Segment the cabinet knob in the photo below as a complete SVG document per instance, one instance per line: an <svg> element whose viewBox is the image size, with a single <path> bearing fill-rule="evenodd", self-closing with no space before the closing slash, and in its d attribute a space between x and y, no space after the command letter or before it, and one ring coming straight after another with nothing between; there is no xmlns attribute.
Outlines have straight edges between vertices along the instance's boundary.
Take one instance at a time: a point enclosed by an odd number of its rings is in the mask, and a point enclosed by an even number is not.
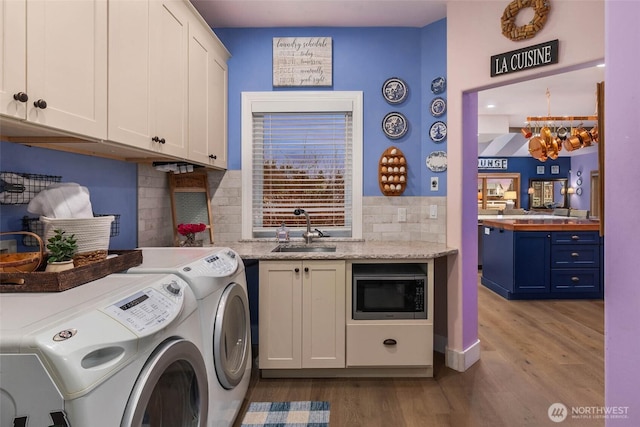
<svg viewBox="0 0 640 427"><path fill-rule="evenodd" d="M384 345L387 346L395 346L397 343L398 342L394 339L385 339L383 342Z"/></svg>
<svg viewBox="0 0 640 427"><path fill-rule="evenodd" d="M208 156L209 158L213 160L217 159L217 156L212 154Z"/></svg>
<svg viewBox="0 0 640 427"><path fill-rule="evenodd" d="M21 102L23 102L23 103L28 101L28 95L24 92L19 92L13 95L14 100Z"/></svg>
<svg viewBox="0 0 640 427"><path fill-rule="evenodd" d="M573 276L571 279L572 282L579 282L579 277Z"/></svg>
<svg viewBox="0 0 640 427"><path fill-rule="evenodd" d="M162 144L166 144L164 143L166 142L164 138L159 138L158 136L154 136L152 139L152 141Z"/></svg>
<svg viewBox="0 0 640 427"><path fill-rule="evenodd" d="M305 267L304 270L305 272L309 272L309 268L307 267Z"/></svg>
<svg viewBox="0 0 640 427"><path fill-rule="evenodd" d="M299 268L295 268L294 271L295 272L297 273L301 270Z"/></svg>
<svg viewBox="0 0 640 427"><path fill-rule="evenodd" d="M575 257L579 257L579 253L575 252L574 252L570 254L572 255L570 256Z"/></svg>
<svg viewBox="0 0 640 427"><path fill-rule="evenodd" d="M573 240L578 240L581 238L577 235L572 235L571 238Z"/></svg>
<svg viewBox="0 0 640 427"><path fill-rule="evenodd" d="M47 104L45 100L41 99L36 100L38 101L34 101L34 105L36 108L45 109L47 108Z"/></svg>

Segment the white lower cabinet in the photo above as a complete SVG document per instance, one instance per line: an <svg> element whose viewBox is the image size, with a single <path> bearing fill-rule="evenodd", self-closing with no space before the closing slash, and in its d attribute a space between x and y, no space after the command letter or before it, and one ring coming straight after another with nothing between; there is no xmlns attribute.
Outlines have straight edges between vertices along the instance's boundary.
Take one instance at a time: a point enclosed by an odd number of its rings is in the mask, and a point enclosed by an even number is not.
<svg viewBox="0 0 640 427"><path fill-rule="evenodd" d="M352 325L347 325L347 367L410 367L431 366L433 362L433 325L427 324L406 323L401 321L391 324L386 320L384 323L371 323Z"/></svg>
<svg viewBox="0 0 640 427"><path fill-rule="evenodd" d="M259 369L340 368L345 368L345 262L332 260L306 260L304 261L261 261L259 265Z"/></svg>

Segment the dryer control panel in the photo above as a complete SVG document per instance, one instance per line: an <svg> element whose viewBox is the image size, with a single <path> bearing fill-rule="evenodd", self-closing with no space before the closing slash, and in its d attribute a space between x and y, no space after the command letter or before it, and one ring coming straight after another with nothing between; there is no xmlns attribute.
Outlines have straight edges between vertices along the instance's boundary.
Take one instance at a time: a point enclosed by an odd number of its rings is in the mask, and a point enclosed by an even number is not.
<svg viewBox="0 0 640 427"><path fill-rule="evenodd" d="M200 276L213 277L227 277L233 275L238 268L239 262L238 257L234 251L230 249L225 249L204 258L198 261L183 267L182 271L188 274L192 277Z"/></svg>

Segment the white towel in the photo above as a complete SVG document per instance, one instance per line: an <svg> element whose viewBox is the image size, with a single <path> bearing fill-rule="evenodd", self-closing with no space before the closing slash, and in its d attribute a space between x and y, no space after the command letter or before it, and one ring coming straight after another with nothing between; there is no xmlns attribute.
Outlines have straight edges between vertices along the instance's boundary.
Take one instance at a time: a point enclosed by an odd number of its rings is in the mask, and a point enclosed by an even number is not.
<svg viewBox="0 0 640 427"><path fill-rule="evenodd" d="M32 199L27 208L28 212L53 218L93 218L93 213L88 189L76 183L56 183L50 185L45 189L40 192Z"/></svg>

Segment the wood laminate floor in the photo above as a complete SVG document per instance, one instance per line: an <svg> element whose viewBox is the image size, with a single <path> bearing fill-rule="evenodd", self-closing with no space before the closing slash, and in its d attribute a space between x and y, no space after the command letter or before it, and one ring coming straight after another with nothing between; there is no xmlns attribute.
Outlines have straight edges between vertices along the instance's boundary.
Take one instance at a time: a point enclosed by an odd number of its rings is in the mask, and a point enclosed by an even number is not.
<svg viewBox="0 0 640 427"><path fill-rule="evenodd" d="M468 426L507 427L530 426L605 426L603 417L575 418L571 414L561 423L552 423L547 414L550 405L559 401L569 408L604 407L604 301L507 301L479 284L479 338L481 342L481 359L463 374L444 367L444 355L435 353L434 378L422 379L265 379L254 377L244 404L234 426L240 426L248 401L277 401L318 400L330 402L330 427L416 427L437 426L464 427Z"/></svg>

